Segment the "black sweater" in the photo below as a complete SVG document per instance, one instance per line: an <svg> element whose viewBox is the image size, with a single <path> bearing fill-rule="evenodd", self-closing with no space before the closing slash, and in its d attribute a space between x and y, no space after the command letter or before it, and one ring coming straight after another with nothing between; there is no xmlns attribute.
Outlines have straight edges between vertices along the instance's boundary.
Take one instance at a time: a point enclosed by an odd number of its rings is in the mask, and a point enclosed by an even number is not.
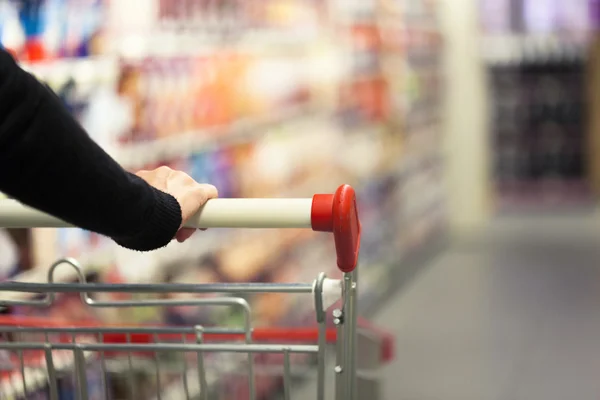
<svg viewBox="0 0 600 400"><path fill-rule="evenodd" d="M174 197L152 187L144 181L121 167L91 139L52 91L18 66L9 54L0 48L0 191L30 206L60 218L76 226L108 236L124 247L136 250L145 251L162 247L169 243L181 225L181 209Z"/></svg>

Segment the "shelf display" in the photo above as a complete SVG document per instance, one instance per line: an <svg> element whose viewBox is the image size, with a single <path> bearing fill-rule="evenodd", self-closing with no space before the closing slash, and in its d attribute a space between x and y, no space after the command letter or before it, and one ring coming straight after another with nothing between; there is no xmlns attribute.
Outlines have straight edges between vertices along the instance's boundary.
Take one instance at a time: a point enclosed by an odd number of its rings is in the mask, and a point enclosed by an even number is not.
<svg viewBox="0 0 600 400"><path fill-rule="evenodd" d="M569 4L567 13L561 2L547 1L534 1L512 2L504 18L511 20L510 29L495 33L484 25L485 36L482 43L484 61L487 65L490 109L489 127L493 152L493 176L497 207L501 210L511 210L532 206L556 207L586 205L592 202L588 167L586 115L586 62L591 26L590 2L582 0ZM484 4L482 18L493 17Z"/></svg>
<svg viewBox="0 0 600 400"><path fill-rule="evenodd" d="M553 185L566 196L578 196L585 192L586 179L584 145L584 113L583 72L582 65L556 65L552 68L546 65L522 67L516 74L509 69L505 72L496 70L494 86L496 95L504 100L497 102L494 117L496 147L499 151L496 174L499 183L505 188L500 191L508 191L510 186L517 188L531 182L530 187L534 193L534 181L544 186ZM511 84L511 75L518 79ZM522 135L523 130L531 133L526 136ZM556 185L565 187L560 189ZM530 194L537 197L535 193Z"/></svg>
<svg viewBox="0 0 600 400"><path fill-rule="evenodd" d="M84 2L69 0L2 0L0 4L0 33L3 46L21 60L32 62L63 57L88 57L102 52L102 29L106 14L107 4L105 0L93 0Z"/></svg>

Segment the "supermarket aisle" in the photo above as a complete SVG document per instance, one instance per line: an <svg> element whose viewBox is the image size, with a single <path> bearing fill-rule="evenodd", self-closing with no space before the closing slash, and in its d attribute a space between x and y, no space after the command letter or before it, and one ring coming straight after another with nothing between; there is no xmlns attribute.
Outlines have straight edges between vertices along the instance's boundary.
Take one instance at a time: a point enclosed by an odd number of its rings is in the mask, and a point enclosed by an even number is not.
<svg viewBox="0 0 600 400"><path fill-rule="evenodd" d="M386 400L561 400L572 398L583 400L600 398L600 268L600 228L594 228L594 220L581 216L567 219L543 220L497 221L476 240L462 242L440 256L394 299L378 316L377 323L392 329L397 335L397 355L395 363L386 369L383 376Z"/></svg>

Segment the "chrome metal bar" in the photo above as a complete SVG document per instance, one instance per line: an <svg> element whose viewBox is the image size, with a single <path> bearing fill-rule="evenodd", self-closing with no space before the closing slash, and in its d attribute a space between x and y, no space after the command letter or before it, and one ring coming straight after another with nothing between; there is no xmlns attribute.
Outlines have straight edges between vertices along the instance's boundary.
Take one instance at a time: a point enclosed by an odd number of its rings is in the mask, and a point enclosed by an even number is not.
<svg viewBox="0 0 600 400"><path fill-rule="evenodd" d="M26 380L25 367L23 352L22 350L17 350L20 365L20 369L24 396L27 397L28 392Z"/></svg>
<svg viewBox="0 0 600 400"><path fill-rule="evenodd" d="M186 400L191 400L189 383L188 380L188 375L187 364L185 356L185 352L182 357L182 368L181 372L182 376L184 392ZM186 336L182 334L182 343L185 344L186 342Z"/></svg>
<svg viewBox="0 0 600 400"><path fill-rule="evenodd" d="M100 308L129 308L133 307L140 308L146 308L174 306L239 306L244 307L248 304L243 298L233 297L218 297L214 298L196 298L183 300L155 299L130 300L120 301L95 301L90 298L86 298L85 302L88 306Z"/></svg>
<svg viewBox="0 0 600 400"><path fill-rule="evenodd" d="M287 349L284 352L284 383L283 381L284 389L284 400L291 400L291 390L292 392L291 383L291 376L290 355Z"/></svg>
<svg viewBox="0 0 600 400"><path fill-rule="evenodd" d="M131 398L133 399L137 399L137 392L135 382L135 377L132 358L131 349L127 353L128 367L128 371L130 388ZM130 348L134 346L131 345L131 333L126 333L126 339L127 343Z"/></svg>
<svg viewBox="0 0 600 400"><path fill-rule="evenodd" d="M356 358L357 354L356 348L357 344L357 315L358 269L357 267L354 271L345 275L349 275L347 280L345 276L344 280L349 285L348 290L347 308L346 319L347 317L345 328L347 337L347 354L346 352L348 370L347 383L349 392L348 395L348 400L357 400L357 389L356 385L357 379L356 366L357 362Z"/></svg>
<svg viewBox="0 0 600 400"><path fill-rule="evenodd" d="M57 376L55 368L53 359L52 348L50 344L46 344L44 347L46 362L46 366L48 374L49 392L50 400L59 400L58 393L57 380Z"/></svg>
<svg viewBox="0 0 600 400"><path fill-rule="evenodd" d="M73 351L74 347L78 347L85 351L96 352L102 351L119 352L151 352L155 351L168 352L195 352L199 351L212 352L237 353L282 353L286 348L291 353L297 353L316 354L318 351L318 345L298 345L270 344L204 344L200 345L196 344L170 344L165 343L155 344L97 344L95 343L74 345L69 343L58 343L50 345L53 350L66 350ZM0 343L0 349L9 350L13 351L17 349L30 350L44 350L47 344L26 342L27 343Z"/></svg>
<svg viewBox="0 0 600 400"><path fill-rule="evenodd" d="M157 400L162 400L161 374L160 363L160 354L157 352L154 353L155 374L156 378L157 394ZM153 335L154 343L158 343L159 342L158 337L156 334Z"/></svg>
<svg viewBox="0 0 600 400"><path fill-rule="evenodd" d="M356 331L356 270L351 273L344 274L344 322L343 328L344 332L343 336L344 356L341 366L343 371L344 389L345 394L343 399L351 400L355 400L355 381L356 375L355 366L356 368L355 358L356 354L355 349L356 341L355 337Z"/></svg>
<svg viewBox="0 0 600 400"><path fill-rule="evenodd" d="M323 299L323 285L326 278L325 274L321 273L314 284L314 298L316 314L316 318L318 326L318 341L317 368L317 400L324 400L325 392L325 368L326 346L326 316Z"/></svg>
<svg viewBox="0 0 600 400"><path fill-rule="evenodd" d="M237 293L312 293L312 284L302 283L238 283L216 284L116 284L90 283L47 283L13 282L0 282L0 292L22 292L43 294L44 293L155 293L168 293L172 292L185 293Z"/></svg>
<svg viewBox="0 0 600 400"><path fill-rule="evenodd" d="M67 326L63 327L32 327L4 325L0 327L0 332L7 333L33 333L56 334L54 333L97 334L102 335L107 333L114 334L125 334L129 333L133 334L182 335L188 334L193 335L196 333L193 327L123 327L112 327L108 328L98 327L71 327ZM206 334L229 335L240 335L246 333L245 329L239 328L206 327L203 332Z"/></svg>
<svg viewBox="0 0 600 400"><path fill-rule="evenodd" d="M336 326L337 333L336 352L336 358L334 370L335 376L335 392L336 400L345 400L344 386L343 382L344 378L343 362L344 358L344 344L343 340L344 334L344 316L342 310L337 309L333 311L334 323Z"/></svg>
<svg viewBox="0 0 600 400"><path fill-rule="evenodd" d="M247 353L248 365L247 367L248 371L248 376L249 396L250 400L256 400L256 386L254 368L254 353ZM246 336L246 345L250 345L252 342L251 325L250 310L248 307L248 311L246 327L247 331Z"/></svg>
<svg viewBox="0 0 600 400"><path fill-rule="evenodd" d="M317 356L317 400L324 400L325 396L325 389L326 370L325 366L327 350L326 343L326 322L320 322L318 325L318 346L319 350Z"/></svg>
<svg viewBox="0 0 600 400"><path fill-rule="evenodd" d="M88 400L89 396L87 380L86 362L83 350L77 345L74 350L75 362L75 366L77 378L78 386L79 399L84 400Z"/></svg>
<svg viewBox="0 0 600 400"><path fill-rule="evenodd" d="M105 352L101 351L103 352L99 352L100 359L101 379L102 386L106 392L108 386L107 385L107 372L106 357ZM102 332L98 332L98 338L100 343L104 343L104 336ZM105 392L105 396L109 396L106 394Z"/></svg>
<svg viewBox="0 0 600 400"><path fill-rule="evenodd" d="M204 357L202 352L198 350L197 355L197 365L199 381L200 388L200 392L201 400L208 400L209 388L207 383L206 372L204 364ZM203 326L196 326L196 344L203 345Z"/></svg>

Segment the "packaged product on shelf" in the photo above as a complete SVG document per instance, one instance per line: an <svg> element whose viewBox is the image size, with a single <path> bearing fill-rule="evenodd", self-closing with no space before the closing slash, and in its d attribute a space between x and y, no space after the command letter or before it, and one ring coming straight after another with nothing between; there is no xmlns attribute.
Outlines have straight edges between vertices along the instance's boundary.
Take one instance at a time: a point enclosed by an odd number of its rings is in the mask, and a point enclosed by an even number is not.
<svg viewBox="0 0 600 400"><path fill-rule="evenodd" d="M206 68L201 75L204 82L203 89L203 108L205 111L205 127L225 126L229 124L233 118L231 111L231 90L230 86L232 77L228 74L227 63L227 55L224 53L214 53L207 59ZM226 132L217 130L216 133L224 133Z"/></svg>
<svg viewBox="0 0 600 400"><path fill-rule="evenodd" d="M254 155L256 143L252 142L232 146L231 150L233 161L235 167L233 171L233 178L236 183L236 189L240 196L254 196L252 195L261 189L255 187L256 179L254 183L251 178L253 173L247 169L251 168L252 159Z"/></svg>
<svg viewBox="0 0 600 400"><path fill-rule="evenodd" d="M69 5L67 0L44 0L44 7L42 11L44 23L43 44L49 58L59 58L71 55L66 50L69 23L67 19L69 13L68 8Z"/></svg>
<svg viewBox="0 0 600 400"><path fill-rule="evenodd" d="M189 174L192 178L198 182L210 182L211 175L210 172L210 160L208 152L199 152L191 155L190 159L190 163Z"/></svg>
<svg viewBox="0 0 600 400"><path fill-rule="evenodd" d="M151 73L145 77L155 80L152 95L156 97L146 100L154 103L155 107L153 110L156 114L154 116L155 125L154 127L153 138L158 139L167 137L173 134L177 110L174 109L174 103L175 99L173 81L174 74L171 67L171 59L167 58L156 58L148 60L148 66L144 72L148 74L148 69L151 68Z"/></svg>
<svg viewBox="0 0 600 400"><path fill-rule="evenodd" d="M189 88L193 99L192 106L193 123L194 129L199 129L206 126L208 123L207 118L208 106L208 102L213 101L207 95L206 91L209 63L208 57L198 56L191 59L192 66L191 68L192 82Z"/></svg>
<svg viewBox="0 0 600 400"><path fill-rule="evenodd" d="M354 99L354 104L358 111L365 118L371 121L385 121L389 116L389 105L388 84L382 76L375 76L375 77L356 80L343 87L340 96L342 100L347 96Z"/></svg>
<svg viewBox="0 0 600 400"><path fill-rule="evenodd" d="M196 84L195 103L195 123L196 127L201 129L213 126L216 124L213 111L214 103L217 99L214 97L215 89L215 83L216 67L214 59L210 56L196 58L194 72Z"/></svg>
<svg viewBox="0 0 600 400"><path fill-rule="evenodd" d="M164 101L163 92L165 89L165 82L161 74L161 69L159 60L150 58L144 61L145 87L144 89L145 93L144 123L147 128L149 138L155 139L162 136L164 130L163 126L166 116L166 111L164 107Z"/></svg>
<svg viewBox="0 0 600 400"><path fill-rule="evenodd" d="M210 154L208 158L208 165L210 168L210 177L208 181L218 188L220 197L229 198L239 196L234 179L234 167L235 169L233 154L227 147L218 149Z"/></svg>
<svg viewBox="0 0 600 400"><path fill-rule="evenodd" d="M63 0L66 8L66 15L63 17L66 24L62 55L66 57L86 57L94 54L101 49L100 43L104 19L105 19L105 0L89 0L84 2L77 0Z"/></svg>
<svg viewBox="0 0 600 400"><path fill-rule="evenodd" d="M232 92L230 100L233 114L238 121L247 118L251 118L260 115L260 107L257 103L258 99L252 94L250 86L246 82L247 77L251 70L252 66L256 61L257 56L250 53L241 51L232 56L231 64L231 82Z"/></svg>
<svg viewBox="0 0 600 400"><path fill-rule="evenodd" d="M353 61L354 73L360 75L371 75L379 73L380 67L380 53L382 50L382 43L381 34L378 26L374 24L363 23L353 25L350 31L353 54L352 57Z"/></svg>
<svg viewBox="0 0 600 400"><path fill-rule="evenodd" d="M169 104L169 108L171 119L171 126L168 132L168 136L177 136L185 133L184 122L184 114L186 111L186 107L184 103L186 99L186 94L189 90L185 81L187 79L185 66L186 62L186 58L182 57L177 57L170 60L168 64L170 90L171 96Z"/></svg>
<svg viewBox="0 0 600 400"><path fill-rule="evenodd" d="M85 2L74 0L17 0L4 2L3 7L14 7L18 12L18 21L8 15L6 21L7 46L15 51L19 58L29 62L34 62L61 57L85 57L102 53L102 29L105 7L105 0L93 0ZM23 33L23 47L15 41Z"/></svg>
<svg viewBox="0 0 600 400"><path fill-rule="evenodd" d="M123 119L120 124L123 128L119 138L119 142L124 143L136 142L144 139L143 127L147 124L143 123L145 100L143 96L143 89L146 85L145 77L142 69L140 65L133 63L124 63L121 68L117 83L117 95L121 106L124 110L118 115Z"/></svg>
<svg viewBox="0 0 600 400"><path fill-rule="evenodd" d="M44 59L48 56L43 42L42 37L44 29L44 21L43 6L44 0L19 0L17 4L20 22L25 36L25 44L23 57L25 61L32 62L39 61Z"/></svg>
<svg viewBox="0 0 600 400"><path fill-rule="evenodd" d="M187 57L180 60L179 69L180 67L179 86L180 95L179 104L180 111L179 132L183 134L191 133L194 129L194 102L196 101L195 94L193 87L194 81L193 71L192 69L194 60L190 57Z"/></svg>

